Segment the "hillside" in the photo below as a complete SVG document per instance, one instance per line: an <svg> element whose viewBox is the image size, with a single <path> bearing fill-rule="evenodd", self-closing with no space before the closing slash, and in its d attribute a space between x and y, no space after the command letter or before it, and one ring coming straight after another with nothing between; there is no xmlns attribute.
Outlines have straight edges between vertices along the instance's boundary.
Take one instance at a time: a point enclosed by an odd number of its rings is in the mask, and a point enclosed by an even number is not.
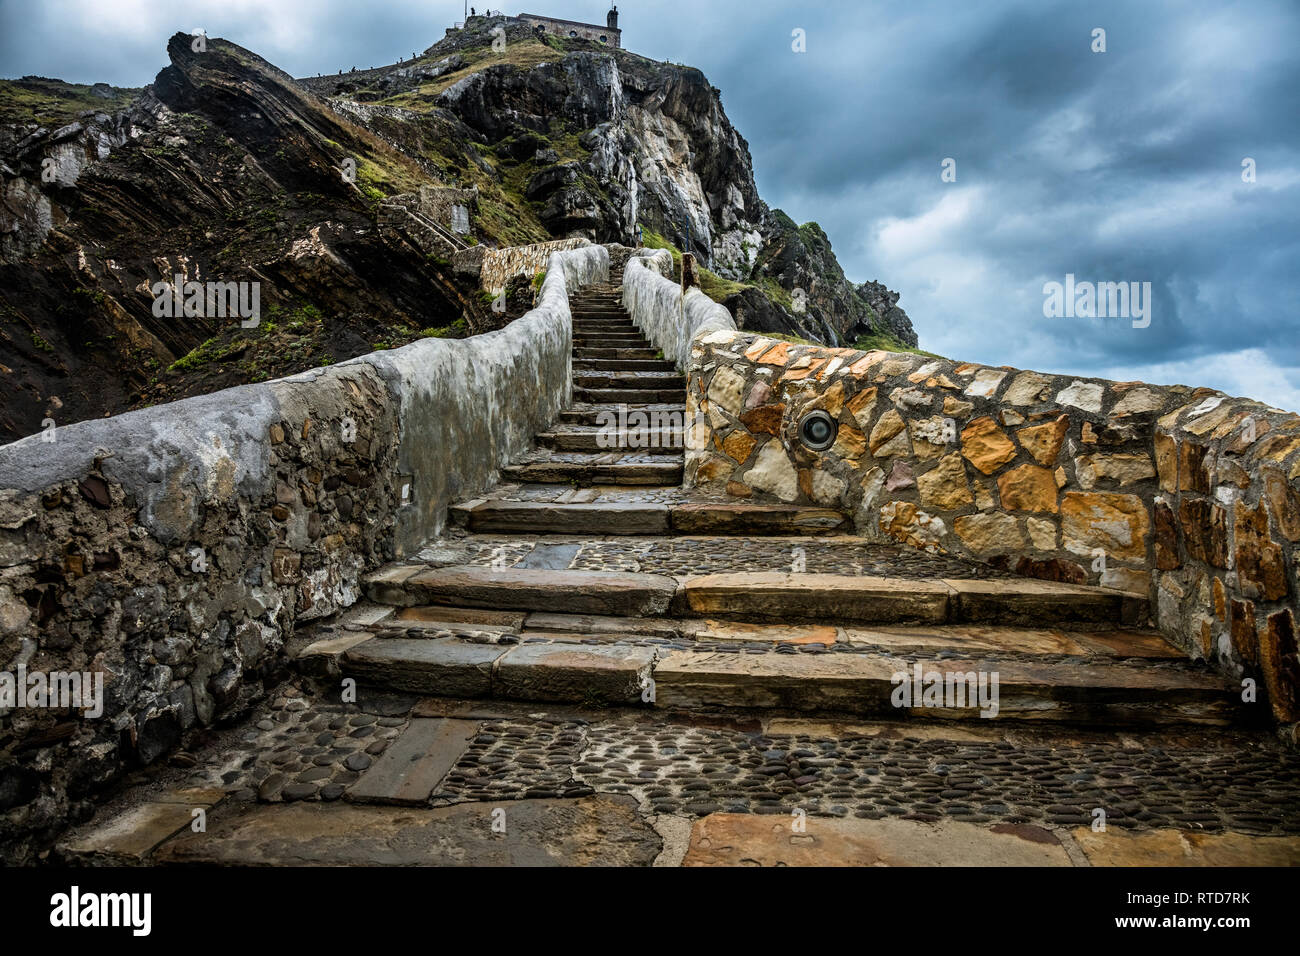
<svg viewBox="0 0 1300 956"><path fill-rule="evenodd" d="M640 222L647 241L693 251L706 268L706 288L747 327L837 344L862 340L895 348L916 346L911 324L882 287L856 286L844 276L824 234L814 223L800 226L762 202L755 188L748 145L726 118L717 91L699 71L580 41L538 36L520 24L506 23L504 49L490 22L479 16L408 62L369 71L295 80L246 49L214 38L199 52L189 34L176 34L167 45L170 62L144 90L76 86L38 77L0 83L0 377L8 387L0 413L0 439L32 434L51 418L57 425L304 370L429 335L460 335L489 328L493 319L476 285L406 230L390 228L391 200L436 185L477 190L471 242L491 247L569 236L630 244ZM259 283L261 312L256 327L199 315L158 315L152 287L180 275L185 280ZM339 175L350 159L356 176Z"/></svg>

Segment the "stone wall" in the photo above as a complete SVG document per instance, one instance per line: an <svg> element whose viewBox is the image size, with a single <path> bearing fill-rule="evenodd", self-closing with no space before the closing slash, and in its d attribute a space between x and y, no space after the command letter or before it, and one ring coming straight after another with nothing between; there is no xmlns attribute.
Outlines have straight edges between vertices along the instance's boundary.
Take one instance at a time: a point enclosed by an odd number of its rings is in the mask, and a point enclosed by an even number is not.
<svg viewBox="0 0 1300 956"><path fill-rule="evenodd" d="M959 363L909 354L802 346L725 329L697 337L688 368L687 483L718 486L739 497L765 491L783 500L841 507L853 515L859 532L874 538L969 557L1029 576L1109 587L1148 596L1157 626L1192 657L1208 659L1231 675L1255 678L1277 721L1294 729L1300 710L1295 621L1300 576L1300 416L1209 390L1113 382ZM838 427L833 445L825 452L810 451L798 439L799 422L816 408L828 412Z"/></svg>
<svg viewBox="0 0 1300 956"><path fill-rule="evenodd" d="M64 709L18 707L0 710L0 858L23 861L59 828L89 815L94 796L132 766L150 763L179 746L186 732L243 713L284 668L283 644L295 625L331 614L357 600L361 574L410 552L444 527L450 501L487 486L500 465L529 448L533 434L552 422L571 395L571 325L566 288L608 278L608 252L599 246L553 255L537 309L500 331L464 340L431 339L277 381L245 386L132 413L62 427L0 448L0 671L103 673L105 710L95 719Z"/></svg>
<svg viewBox="0 0 1300 956"><path fill-rule="evenodd" d="M639 250L629 257L624 270L623 301L634 323L656 347L662 350L665 357L683 369L690 358L693 338L717 330L735 330L735 324L729 312L697 288L688 288L683 296L681 286L672 280L674 260L667 250Z"/></svg>
<svg viewBox="0 0 1300 956"><path fill-rule="evenodd" d="M617 28L528 14L520 14L517 19L537 29L562 37L576 37L605 44L616 49L621 47L621 30Z"/></svg>
<svg viewBox="0 0 1300 956"><path fill-rule="evenodd" d="M466 189L443 186L421 185L418 195L418 207L420 212L448 231L459 234L468 234L472 229L472 224L478 213L478 191L476 186ZM465 217L464 222L458 224L456 212L457 208L462 210Z"/></svg>
<svg viewBox="0 0 1300 956"><path fill-rule="evenodd" d="M577 249L590 245L589 239L581 238L570 238L528 245L485 250L481 256L480 287L494 294L504 291L510 278L520 275L531 276L544 269L552 253Z"/></svg>

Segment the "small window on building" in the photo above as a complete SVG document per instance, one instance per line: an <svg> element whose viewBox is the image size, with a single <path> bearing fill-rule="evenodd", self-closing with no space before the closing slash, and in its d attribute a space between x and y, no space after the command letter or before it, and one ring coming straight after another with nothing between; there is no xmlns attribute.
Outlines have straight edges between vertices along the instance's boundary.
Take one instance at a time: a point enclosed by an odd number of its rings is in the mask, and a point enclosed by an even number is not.
<svg viewBox="0 0 1300 956"><path fill-rule="evenodd" d="M577 32L573 30L570 30L568 35L572 38L576 38L577 36Z"/></svg>
<svg viewBox="0 0 1300 956"><path fill-rule="evenodd" d="M603 35L602 34L599 38L599 42L603 43L607 43L607 36Z"/></svg>

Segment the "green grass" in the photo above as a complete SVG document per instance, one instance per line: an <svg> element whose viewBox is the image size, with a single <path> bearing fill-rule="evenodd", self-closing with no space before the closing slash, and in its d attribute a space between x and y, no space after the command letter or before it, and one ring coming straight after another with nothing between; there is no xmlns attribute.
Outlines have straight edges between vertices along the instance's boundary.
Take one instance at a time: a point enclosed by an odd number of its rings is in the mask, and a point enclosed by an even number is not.
<svg viewBox="0 0 1300 956"><path fill-rule="evenodd" d="M212 363L221 361L248 346L243 338L237 338L224 345L218 344L216 338L210 338L170 365L167 371L176 372L187 372L196 370Z"/></svg>
<svg viewBox="0 0 1300 956"><path fill-rule="evenodd" d="M907 345L887 333L875 332L871 334L859 336L850 346L855 349L864 351L879 350L910 353L935 358L946 358L943 356Z"/></svg>
<svg viewBox="0 0 1300 956"><path fill-rule="evenodd" d="M427 328L420 331L419 335L423 338L458 338L463 337L467 327L466 321L462 318L458 318L449 325L439 328Z"/></svg>
<svg viewBox="0 0 1300 956"><path fill-rule="evenodd" d="M34 122L52 129L74 122L81 113L92 110L110 114L125 107L139 91L135 89L110 88L108 98L98 96L88 85L70 84L59 80L40 78L18 80L0 80L0 124Z"/></svg>

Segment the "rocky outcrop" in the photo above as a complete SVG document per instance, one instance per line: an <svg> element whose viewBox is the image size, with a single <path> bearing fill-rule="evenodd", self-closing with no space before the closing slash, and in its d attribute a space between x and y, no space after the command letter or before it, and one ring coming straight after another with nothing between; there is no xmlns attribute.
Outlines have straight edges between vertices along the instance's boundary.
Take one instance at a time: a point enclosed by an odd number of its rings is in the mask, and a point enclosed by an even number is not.
<svg viewBox="0 0 1300 956"><path fill-rule="evenodd" d="M901 345L916 346L917 338L894 293L861 290L846 279L825 235L815 223L799 227L778 210L771 212L758 196L747 143L726 118L717 91L697 69L655 62L625 51L596 50L581 41L562 43L552 57L525 67L486 56L438 94L436 103L490 145L509 177L516 176L540 220L553 235L578 235L600 242L630 243L638 222L720 276L747 285L725 303L738 322L752 328L793 334L836 345L862 336L883 336ZM494 38L486 21L456 32L426 52L427 57L475 56L476 47ZM507 49L543 43L525 27L507 23L502 36Z"/></svg>
<svg viewBox="0 0 1300 956"><path fill-rule="evenodd" d="M377 69L296 81L252 53L225 41L178 34L168 43L171 64L131 100L112 90L106 98L87 88L66 95L68 104L105 104L67 116L58 126L20 123L0 128L0 378L11 398L0 411L0 439L32 434L48 420L60 424L303 370L430 335L489 327L477 290L449 263L459 244L392 206L431 187L476 195L470 242L514 247L563 237L630 244L638 223L737 285L720 294L738 325L835 344L878 333L890 343L915 344L915 334L894 302L881 314L845 279L825 236L813 225L798 227L758 198L747 143L731 124L703 73L580 40L538 36L522 23L473 19L413 60ZM256 282L268 321L249 329L210 315L154 315L154 286L180 280Z"/></svg>
<svg viewBox="0 0 1300 956"><path fill-rule="evenodd" d="M431 181L419 164L374 133L305 92L284 73L234 45L212 38L201 53L180 33L168 43L172 64L124 109L92 113L53 131L10 126L0 138L0 252L0 377L8 396L0 413L0 438L33 434L48 420L57 425L318 366L419 337L420 329L448 325L463 313L466 292L414 242L388 241L375 229L375 198ZM212 315L156 315L153 285L184 280L257 283L264 324L253 330ZM339 171L344 158L352 158L361 172L351 183Z"/></svg>

